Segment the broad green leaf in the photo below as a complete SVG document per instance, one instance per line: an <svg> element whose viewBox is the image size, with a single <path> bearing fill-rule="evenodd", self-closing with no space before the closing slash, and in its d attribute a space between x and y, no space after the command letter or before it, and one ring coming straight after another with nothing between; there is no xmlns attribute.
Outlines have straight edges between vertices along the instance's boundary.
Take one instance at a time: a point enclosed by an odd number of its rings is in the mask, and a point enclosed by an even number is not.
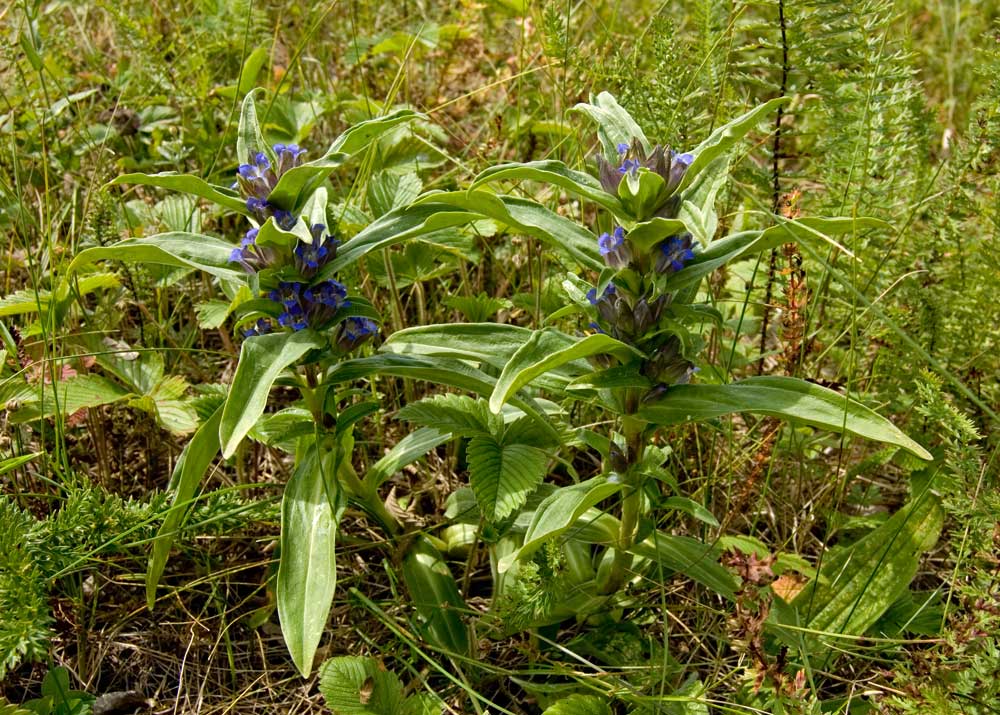
<svg viewBox="0 0 1000 715"><path fill-rule="evenodd" d="M238 364L222 415L220 427L220 441L223 456L228 459L234 454L238 445L264 412L270 388L281 372L294 363L311 349L320 348L325 345L325 340L311 329L293 333L277 333L252 337L244 341Z"/></svg>
<svg viewBox="0 0 1000 715"><path fill-rule="evenodd" d="M761 376L726 385L711 385L697 384L672 386L662 398L641 408L637 416L652 423L666 425L708 420L724 415L739 412L762 414L805 423L839 433L845 432L900 447L924 460L931 460L933 456L889 421L860 403L821 386L793 378L773 376Z"/></svg>
<svg viewBox="0 0 1000 715"><path fill-rule="evenodd" d="M364 476L365 484L371 484L373 490L402 469L416 460L423 457L438 446L452 439L452 434L428 427L422 427L398 441L392 449L367 470Z"/></svg>
<svg viewBox="0 0 1000 715"><path fill-rule="evenodd" d="M566 347L565 335L547 327L533 333L527 342L515 353L504 367L490 398L490 409L496 414L511 395L537 377L560 365L597 354L613 354L626 360L635 349L603 333L587 336Z"/></svg>
<svg viewBox="0 0 1000 715"><path fill-rule="evenodd" d="M239 77L238 94L244 95L251 91L256 83L257 77L267 60L269 55L268 47L257 47L249 54L243 63Z"/></svg>
<svg viewBox="0 0 1000 715"><path fill-rule="evenodd" d="M257 153L265 153L272 165L277 161L272 149L264 140L257 117L255 95L264 92L263 88L257 88L246 94L242 104L237 136L237 161L241 164L251 162Z"/></svg>
<svg viewBox="0 0 1000 715"><path fill-rule="evenodd" d="M810 582L790 603L798 613L803 625L820 633L862 635L906 591L917 572L921 555L935 545L942 528L945 514L938 497L928 491L903 507L886 522L851 546L840 550L823 560L819 577Z"/></svg>
<svg viewBox="0 0 1000 715"><path fill-rule="evenodd" d="M612 715L612 711L606 700L598 696L591 695L573 694L556 702L544 710L542 715Z"/></svg>
<svg viewBox="0 0 1000 715"><path fill-rule="evenodd" d="M474 190L485 183L508 180L529 180L549 183L565 189L576 195L589 200L619 215L623 215L623 208L620 200L615 196L604 191L599 181L589 174L571 169L560 161L546 160L523 163L504 164L486 169L476 177L469 189Z"/></svg>
<svg viewBox="0 0 1000 715"><path fill-rule="evenodd" d="M789 97L778 97L758 106L717 129L705 140L690 152L694 157L677 191L682 191L692 184L701 172L715 160L726 153L762 120L766 116L791 101Z"/></svg>
<svg viewBox="0 0 1000 715"><path fill-rule="evenodd" d="M198 486L208 468L219 451L219 426L222 414L221 406L197 430L191 440L183 449L174 467L167 490L171 495L171 504L153 541L148 564L145 582L147 606L152 611L156 598L156 589L163 572L175 537L182 525Z"/></svg>
<svg viewBox="0 0 1000 715"><path fill-rule="evenodd" d="M399 124L421 116L411 110L402 109L385 116L363 121L351 127L336 139L322 157L305 163L284 173L268 197L269 202L295 213L314 190L321 185L332 172L384 133Z"/></svg>
<svg viewBox="0 0 1000 715"><path fill-rule="evenodd" d="M491 218L518 231L535 237L556 249L564 251L575 261L589 270L599 271L605 266L597 248L597 237L574 221L559 215L533 201L509 196L500 196L481 190L446 192L430 192L417 201L417 205L433 202L443 207L451 206L453 211L461 209L480 216Z"/></svg>
<svg viewBox="0 0 1000 715"><path fill-rule="evenodd" d="M395 245L411 238L449 227L465 224L478 218L476 214L446 205L434 204L421 204L395 210L374 221L339 248L336 257L321 272L317 278L329 278L371 251Z"/></svg>
<svg viewBox="0 0 1000 715"><path fill-rule="evenodd" d="M566 389L573 390L588 390L634 388L649 389L654 386L653 381L641 373L635 364L617 366L583 375L568 384Z"/></svg>
<svg viewBox="0 0 1000 715"><path fill-rule="evenodd" d="M376 659L368 657L342 656L329 659L322 664L319 671L319 688L329 709L337 715L399 715L403 712L404 700L402 683L395 674L384 669Z"/></svg>
<svg viewBox="0 0 1000 715"><path fill-rule="evenodd" d="M699 253L680 271L670 276L665 283L665 289L671 291L693 284L716 269L732 261L791 242L811 240L828 236L846 234L863 229L886 229L890 226L881 220L865 217L852 218L840 217L804 217L794 221L787 221L767 229L738 232L712 242L707 249Z"/></svg>
<svg viewBox="0 0 1000 715"><path fill-rule="evenodd" d="M468 630L461 617L468 609L459 591L453 575L438 550L423 536L418 536L403 561L403 578L410 595L410 600L421 621L421 628L426 638L436 646L452 654L465 655L469 653L470 645Z"/></svg>
<svg viewBox="0 0 1000 715"><path fill-rule="evenodd" d="M600 476L571 486L559 488L541 502L535 511L520 549L501 560L499 564L500 573L507 571L514 562L528 558L546 542L570 530L584 514L587 510L621 490L623 485L604 476Z"/></svg>
<svg viewBox="0 0 1000 715"><path fill-rule="evenodd" d="M659 579L661 567L669 573L681 573L728 599L733 600L737 584L733 577L718 561L721 551L717 546L699 541L690 537L655 532L651 537L628 550L632 554L649 559L653 564L649 573L650 577Z"/></svg>
<svg viewBox="0 0 1000 715"><path fill-rule="evenodd" d="M622 143L631 144L634 139L638 139L646 153L652 148L640 127L631 116L617 101L614 96L607 92L601 92L596 98L592 98L590 103L578 103L574 109L585 114L598 124L598 134L606 157L617 157L617 146Z"/></svg>
<svg viewBox="0 0 1000 715"><path fill-rule="evenodd" d="M118 176L107 185L143 185L159 187L182 192L208 200L226 209L244 215L248 215L248 211L244 200L228 189L210 184L198 176L179 174L175 172L164 172L155 174L133 173Z"/></svg>
<svg viewBox="0 0 1000 715"><path fill-rule="evenodd" d="M689 229L683 220L677 219L655 217L647 221L638 224L626 234L628 239L636 248L643 252L651 251L656 244L668 237L683 233Z"/></svg>
<svg viewBox="0 0 1000 715"><path fill-rule="evenodd" d="M483 401L466 396L450 394L432 396L405 406L397 413L397 418L429 427L461 437L496 436L503 428L502 418L492 414Z"/></svg>
<svg viewBox="0 0 1000 715"><path fill-rule="evenodd" d="M276 589L277 607L283 636L293 661L304 678L311 673L315 652L324 632L336 586L335 540L338 523L346 506L335 472L337 464L335 447L322 453L314 444L306 450L284 492L281 510L281 547Z"/></svg>
<svg viewBox="0 0 1000 715"><path fill-rule="evenodd" d="M100 260L119 260L127 262L148 263L197 269L226 280L245 282L247 278L246 274L233 268L229 261L234 245L211 236L176 232L141 238L129 238L107 247L93 247L80 252L72 261L69 268L70 272L77 270L80 266L90 264Z"/></svg>
<svg viewBox="0 0 1000 715"><path fill-rule="evenodd" d="M491 522L496 523L524 505L529 494L534 491L544 478L549 457L543 450L523 444L500 445L493 437L475 437L468 443L467 452L470 483L484 517Z"/></svg>

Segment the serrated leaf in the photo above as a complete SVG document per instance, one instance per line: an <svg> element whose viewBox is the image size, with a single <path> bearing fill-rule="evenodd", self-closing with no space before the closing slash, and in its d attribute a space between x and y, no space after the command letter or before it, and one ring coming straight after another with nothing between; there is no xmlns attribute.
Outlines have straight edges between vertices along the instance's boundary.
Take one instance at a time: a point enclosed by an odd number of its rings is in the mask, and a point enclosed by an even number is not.
<svg viewBox="0 0 1000 715"><path fill-rule="evenodd" d="M387 671L373 658L343 656L329 659L322 664L319 674L319 688L329 708L338 715L398 715L402 710L404 701L402 684L394 673Z"/></svg>
<svg viewBox="0 0 1000 715"><path fill-rule="evenodd" d="M502 420L490 412L485 402L466 396L451 394L433 396L405 406L398 413L397 418L463 437L498 436L503 426Z"/></svg>
<svg viewBox="0 0 1000 715"><path fill-rule="evenodd" d="M278 333L258 336L247 339L243 344L239 361L225 405L220 426L220 440L223 456L228 459L234 454L238 445L264 412L271 386L283 370L292 365L311 349L322 348L326 341L311 329L293 333Z"/></svg>
<svg viewBox="0 0 1000 715"><path fill-rule="evenodd" d="M418 197L422 188L422 183L418 175L414 172L399 174L387 172L383 172L371 178L367 187L367 195L368 205L377 218L391 211L408 205Z"/></svg>
<svg viewBox="0 0 1000 715"><path fill-rule="evenodd" d="M639 409L637 416L652 423L664 425L706 420L737 412L761 414L802 422L839 433L845 432L900 447L922 459L932 460L930 453L903 433L889 421L860 403L821 386L793 378L761 375L727 385L677 385L670 387L662 398Z"/></svg>
<svg viewBox="0 0 1000 715"><path fill-rule="evenodd" d="M544 480L548 459L546 453L538 448L517 444L503 446L490 437L475 437L468 443L467 454L470 477L470 483L485 518L494 523L503 519L525 504L528 496Z"/></svg>
<svg viewBox="0 0 1000 715"><path fill-rule="evenodd" d="M573 694L556 702L544 710L542 715L612 715L612 711L606 700L598 696L591 695Z"/></svg>

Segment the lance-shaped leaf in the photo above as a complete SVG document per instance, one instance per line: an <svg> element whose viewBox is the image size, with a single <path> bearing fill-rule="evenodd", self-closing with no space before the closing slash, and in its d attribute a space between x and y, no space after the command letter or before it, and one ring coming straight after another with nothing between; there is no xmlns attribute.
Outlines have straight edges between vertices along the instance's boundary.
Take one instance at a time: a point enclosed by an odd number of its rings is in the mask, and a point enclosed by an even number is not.
<svg viewBox="0 0 1000 715"><path fill-rule="evenodd" d="M238 195L226 188L210 184L198 176L179 174L175 172L164 172L155 174L133 173L118 176L107 185L145 185L159 187L185 193L209 200L227 209L245 215L249 215L245 203Z"/></svg>
<svg viewBox="0 0 1000 715"><path fill-rule="evenodd" d="M611 481L607 476L600 476L571 486L559 488L543 500L536 509L526 533L523 544L517 551L501 559L498 565L499 572L506 572L516 561L526 559L536 552L547 541L557 537L573 528L589 509L622 489L622 484L618 481Z"/></svg>
<svg viewBox="0 0 1000 715"><path fill-rule="evenodd" d="M237 136L237 159L240 164L251 162L258 152L266 155L273 167L276 161L276 157L272 149L264 140L259 123L256 110L255 95L264 92L263 88L257 88L247 94L242 103Z"/></svg>
<svg viewBox="0 0 1000 715"><path fill-rule="evenodd" d="M460 655L468 654L470 646L468 630L461 617L468 609L459 591L454 578L439 551L424 536L418 536L403 563L403 578L410 593L410 600L420 617L423 634L432 643L450 653Z"/></svg>
<svg viewBox="0 0 1000 715"><path fill-rule="evenodd" d="M370 224L339 248L335 259L325 266L318 277L322 279L330 278L345 267L355 262L361 257L374 250L398 244L411 238L446 228L466 224L480 217L476 214L460 208L435 203L411 206L389 212Z"/></svg>
<svg viewBox="0 0 1000 715"><path fill-rule="evenodd" d="M553 160L546 160L521 163L513 163L500 165L487 169L478 175L470 187L471 191L486 183L507 180L530 180L548 183L561 187L576 195L593 202L611 211L617 215L622 215L624 211L620 200L615 196L604 191L599 181L589 174L571 169L562 162Z"/></svg>
<svg viewBox="0 0 1000 715"><path fill-rule="evenodd" d="M733 600L737 585L733 577L718 561L721 550L717 546L699 541L690 537L673 535L656 531L651 537L629 549L630 553L650 560L653 565L649 573L652 578L659 580L661 569L665 569L667 573L681 573L728 599Z"/></svg>
<svg viewBox="0 0 1000 715"><path fill-rule="evenodd" d="M574 109L585 114L598 124L598 133L605 156L610 157L617 157L617 147L621 144L631 144L634 139L638 139L644 150L648 153L651 147L642 130L631 116L617 101L614 96L607 92L601 92L597 97L592 99L590 103L578 103Z"/></svg>
<svg viewBox="0 0 1000 715"><path fill-rule="evenodd" d="M715 160L726 153L765 117L790 101L790 97L778 97L758 106L715 130L709 137L690 152L694 157L677 191L682 191L694 182L699 173Z"/></svg>
<svg viewBox="0 0 1000 715"><path fill-rule="evenodd" d="M322 184L331 173L387 131L401 123L423 116L411 110L402 109L382 117L375 118L361 122L349 128L334 141L323 156L286 171L268 197L268 202L295 213L312 193L317 188Z"/></svg>
<svg viewBox="0 0 1000 715"><path fill-rule="evenodd" d="M900 447L924 460L932 459L930 453L907 436L889 421L858 402L826 388L794 378L771 376L761 376L726 385L677 385L670 387L662 398L641 408L636 416L653 423L664 425L707 420L731 413L744 412L767 415L804 423L839 433L845 432Z"/></svg>
<svg viewBox="0 0 1000 715"><path fill-rule="evenodd" d="M252 337L244 341L235 375L223 411L220 427L220 442L224 458L231 457L242 439L256 423L265 410L270 388L281 372L294 363L311 349L324 347L326 341L311 329L293 333L277 333Z"/></svg>
<svg viewBox="0 0 1000 715"><path fill-rule="evenodd" d="M374 490L386 480L390 478L404 467L421 458L440 445L452 439L451 433L428 427L423 427L408 434L401 440L387 453L368 469L364 476L364 482Z"/></svg>
<svg viewBox="0 0 1000 715"><path fill-rule="evenodd" d="M613 715L610 707L604 699L593 695L573 694L559 700L544 710L542 715Z"/></svg>
<svg viewBox="0 0 1000 715"><path fill-rule="evenodd" d="M851 546L840 550L823 560L819 577L810 582L792 601L803 625L819 633L862 635L906 591L917 572L921 555L936 544L944 519L944 512L938 497L927 491L897 512L886 522Z"/></svg>
<svg viewBox="0 0 1000 715"><path fill-rule="evenodd" d="M174 539L188 512L190 504L205 473L219 451L219 426L222 414L221 405L198 429L182 451L174 467L167 490L171 497L171 505L153 541L145 581L147 606L151 611L155 605L156 589L166 564Z"/></svg>
<svg viewBox="0 0 1000 715"><path fill-rule="evenodd" d="M590 270L599 271L605 266L597 248L597 237L575 222L557 214L533 201L509 196L500 196L481 190L470 191L429 193L416 203L433 202L442 206L453 206L454 210L461 209L495 220L525 234L534 236L550 246L566 253L578 263Z"/></svg>
<svg viewBox="0 0 1000 715"><path fill-rule="evenodd" d="M669 276L665 284L665 290L673 291L693 284L716 269L732 261L792 242L818 239L823 240L830 236L847 234L864 229L890 229L890 225L883 221L868 217L849 218L845 217L804 217L793 221L786 221L767 229L738 232L711 243L705 251L699 253L680 271Z"/></svg>
<svg viewBox="0 0 1000 715"><path fill-rule="evenodd" d="M174 232L139 238L129 238L107 247L93 247L80 252L69 265L71 272L82 266L101 260L119 260L127 262L156 264L197 269L226 280L244 282L248 278L245 273L233 269L229 261L234 245L210 236L181 232Z"/></svg>
<svg viewBox="0 0 1000 715"><path fill-rule="evenodd" d="M591 335L577 340L567 346L564 334L549 327L533 333L529 339L511 358L503 369L490 398L490 409L496 414L512 394L539 376L557 367L576 360L598 354L612 354L625 361L633 354L640 354L633 348L603 333Z"/></svg>
<svg viewBox="0 0 1000 715"><path fill-rule="evenodd" d="M303 677L309 677L317 647L325 629L336 586L335 542L337 527L346 505L335 474L337 461L334 448L321 453L313 443L306 451L284 491L281 510L281 547L276 589L277 607L284 640L294 662Z"/></svg>

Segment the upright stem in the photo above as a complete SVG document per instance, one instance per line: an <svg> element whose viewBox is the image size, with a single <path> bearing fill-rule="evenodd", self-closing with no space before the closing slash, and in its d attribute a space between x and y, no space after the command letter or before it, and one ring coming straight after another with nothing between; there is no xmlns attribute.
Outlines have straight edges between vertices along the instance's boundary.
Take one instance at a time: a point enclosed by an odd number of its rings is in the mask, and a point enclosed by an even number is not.
<svg viewBox="0 0 1000 715"><path fill-rule="evenodd" d="M611 568L607 578L603 584L599 584L599 591L608 595L619 590L625 582L628 571L631 566L633 558L629 551L634 545L638 529L642 503L642 479L639 467L642 460L644 445L643 437L644 423L636 418L627 415L623 418L622 430L625 437L628 450L629 467L621 477L624 481L619 534Z"/></svg>

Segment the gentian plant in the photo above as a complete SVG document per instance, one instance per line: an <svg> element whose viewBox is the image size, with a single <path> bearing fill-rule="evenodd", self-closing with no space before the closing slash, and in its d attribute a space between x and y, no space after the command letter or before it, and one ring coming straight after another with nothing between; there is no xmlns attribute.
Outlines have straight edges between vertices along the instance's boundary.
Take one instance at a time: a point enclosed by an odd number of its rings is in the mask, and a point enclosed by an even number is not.
<svg viewBox="0 0 1000 715"><path fill-rule="evenodd" d="M282 498L280 551L276 585L277 607L285 640L295 664L303 674L308 674L331 607L336 582L335 541L338 523L349 499L364 509L392 536L400 527L377 494L379 483L393 473L375 468L361 478L352 467L353 425L381 408L377 401L357 399L339 365L380 334L380 313L363 297L353 294L338 277L364 254L437 228L469 220L464 211L454 215L434 209L388 211L345 241L337 227L346 197L331 201L326 178L351 158L367 151L385 132L420 115L404 109L357 124L342 134L323 155L310 160L308 150L295 145L266 144L259 126L253 92L243 102L236 149L239 162L233 187L215 186L198 177L173 174L130 174L118 178L113 184L142 184L178 190L209 200L244 217L247 226L237 242L206 235L176 232L123 240L113 246L85 250L74 259L74 269L107 258L200 270L214 277L221 292L234 298L229 308L242 341L238 365L223 403L204 421L180 456L168 487L173 501L153 546L146 583L150 609L172 544L204 474L219 452L226 459L236 456L247 435L294 453L294 468ZM273 414L265 414L270 390L277 383L298 392L296 403Z"/></svg>
<svg viewBox="0 0 1000 715"><path fill-rule="evenodd" d="M481 397L437 396L406 407L400 417L469 439L468 462L473 499L460 499L451 516L479 524L478 535L488 546L496 580L493 595L502 595L527 565L533 572L559 561L568 569L558 598L520 625L539 625L602 610L637 573L683 573L730 599L736 586L713 544L656 530L664 503L703 516L705 510L678 493L667 502L662 491L672 480L664 468L670 449L653 441L663 426L710 420L736 412L762 414L889 443L926 460L931 456L892 424L852 398L811 383L786 377L754 377L727 384L726 371L704 361L702 332L723 318L698 292L701 281L719 267L790 241L809 240L884 226L882 222L865 218L804 218L794 221L769 216L774 226L716 237L715 197L727 177L731 150L761 119L787 100L780 98L756 108L713 132L703 143L685 152L652 145L632 118L607 92L576 108L597 122L602 150L596 159L596 177L551 160L509 164L486 170L467 191L427 195L417 203L476 212L543 241L561 256L568 270L562 283L570 305L547 318L549 326L535 330L500 324L460 324L414 327L395 333L372 360L420 368L426 377L478 393ZM532 200L488 192L486 185L525 180L552 184L604 209L599 235ZM599 451L604 463L600 475L556 488L543 482L553 465L569 463L559 453L571 448ZM565 423L564 417L576 401L594 405L612 420L606 433ZM579 331L564 332L550 325L578 315ZM461 378L445 373L452 366Z"/></svg>

